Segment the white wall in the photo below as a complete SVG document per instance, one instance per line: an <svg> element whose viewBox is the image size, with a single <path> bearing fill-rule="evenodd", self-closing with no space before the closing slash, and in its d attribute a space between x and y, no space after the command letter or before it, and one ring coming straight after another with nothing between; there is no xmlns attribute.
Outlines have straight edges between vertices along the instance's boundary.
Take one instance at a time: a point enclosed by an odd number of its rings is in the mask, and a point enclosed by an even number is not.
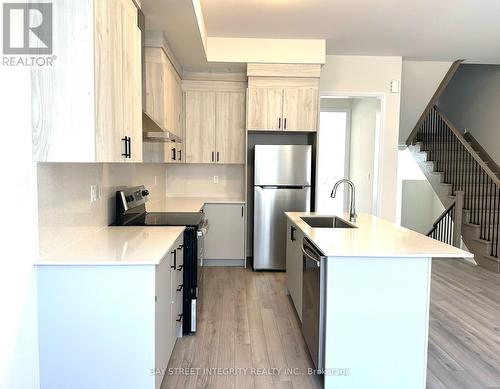
<svg viewBox="0 0 500 389"><path fill-rule="evenodd" d="M439 106L458 129L462 131L466 130L472 134L498 165L500 162L500 65L471 65L461 65L439 102Z"/></svg>
<svg viewBox="0 0 500 389"><path fill-rule="evenodd" d="M39 387L36 305L36 281L33 264L37 257L37 230L36 181L35 166L31 160L31 118L29 69L20 67L1 67L0 74L1 91L0 95L2 142L2 151L0 155L0 169L3 186L2 225L0 255L0 388L11 389L34 389Z"/></svg>
<svg viewBox="0 0 500 389"><path fill-rule="evenodd" d="M430 229L433 223L441 214L444 210L444 207L407 147L398 152L398 202L397 223L405 227L421 233L426 234Z"/></svg>
<svg viewBox="0 0 500 389"><path fill-rule="evenodd" d="M368 94L378 94L383 96L381 112L382 120L380 149L382 162L379 167L377 195L379 202L379 208L377 214L389 220L395 220L396 214L397 190L397 158L399 130L400 104L400 93L390 93L391 80L401 81L402 57L346 56L328 55L325 65L322 70L320 84L321 94L335 93L340 95L357 96ZM358 195L363 196L368 194L361 193Z"/></svg>
<svg viewBox="0 0 500 389"><path fill-rule="evenodd" d="M166 192L165 173L165 164L80 164L44 163L38 165L39 226L40 240L40 254L43 255L68 245L76 240L85 238L112 223L115 216L115 191L128 186L133 186L143 184L150 190L150 195L152 199L164 197ZM101 189L101 198L97 201L90 203L90 185L98 184Z"/></svg>
<svg viewBox="0 0 500 389"><path fill-rule="evenodd" d="M399 144L405 144L408 137L415 126L419 118L422 113L452 64L452 62L424 61L413 61L403 60L402 66L401 103Z"/></svg>
<svg viewBox="0 0 500 389"><path fill-rule="evenodd" d="M202 197L220 197L245 198L245 173L243 165L218 165L192 164L180 165L168 165L167 170L167 196L173 196ZM214 176L218 176L218 183L214 183Z"/></svg>
<svg viewBox="0 0 500 389"><path fill-rule="evenodd" d="M374 191L374 181L376 133L377 119L380 112L380 100L376 98L367 98L351 99L351 124L350 147L349 177L355 185L358 193L357 199L357 212L372 213L374 202L373 189Z"/></svg>

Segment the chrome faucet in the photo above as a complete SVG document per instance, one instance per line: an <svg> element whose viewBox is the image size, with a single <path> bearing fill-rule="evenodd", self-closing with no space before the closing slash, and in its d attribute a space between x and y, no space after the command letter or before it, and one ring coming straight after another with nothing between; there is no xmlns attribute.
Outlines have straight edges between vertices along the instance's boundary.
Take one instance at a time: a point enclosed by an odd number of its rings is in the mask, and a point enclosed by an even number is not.
<svg viewBox="0 0 500 389"><path fill-rule="evenodd" d="M349 185L352 191L351 197L350 200L350 216L349 218L350 222L356 222L357 214L356 215L355 202L355 187L352 181L348 179L341 179L335 183L330 196L331 198L335 198L336 196L337 189L340 184L345 183Z"/></svg>

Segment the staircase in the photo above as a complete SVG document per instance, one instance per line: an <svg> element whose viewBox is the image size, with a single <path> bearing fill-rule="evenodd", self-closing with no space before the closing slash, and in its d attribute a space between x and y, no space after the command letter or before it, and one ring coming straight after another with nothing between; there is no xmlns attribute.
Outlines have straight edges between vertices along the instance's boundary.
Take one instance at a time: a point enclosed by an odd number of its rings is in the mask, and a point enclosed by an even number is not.
<svg viewBox="0 0 500 389"><path fill-rule="evenodd" d="M472 139L467 140L455 127L446 116L435 104L436 99L426 110L406 143L428 180L446 209L428 235L447 243L458 245L460 234L466 246L475 256L476 262L481 266L500 274L499 243L500 215L500 182L496 165L484 155L484 150L476 151Z"/></svg>

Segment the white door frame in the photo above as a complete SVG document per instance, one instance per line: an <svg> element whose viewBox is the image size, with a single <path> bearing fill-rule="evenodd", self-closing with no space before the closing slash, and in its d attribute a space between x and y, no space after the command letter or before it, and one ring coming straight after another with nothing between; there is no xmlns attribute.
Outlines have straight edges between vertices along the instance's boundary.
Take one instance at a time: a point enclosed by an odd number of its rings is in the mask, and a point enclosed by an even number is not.
<svg viewBox="0 0 500 389"><path fill-rule="evenodd" d="M343 97L348 98L373 97L380 99L380 122L378 126L379 132L375 134L374 157L373 193L371 194L373 197L372 214L378 216L381 208L380 205L383 192L382 184L383 168L383 154L382 152L386 118L386 92L359 92L347 91L320 91L320 98ZM316 182L318 182L318 169L316 169Z"/></svg>
<svg viewBox="0 0 500 389"><path fill-rule="evenodd" d="M327 107L323 108L320 107L320 112L343 112L347 113L346 122L345 156L344 177L348 177L349 173L350 165L350 152L351 130L351 108L331 108ZM344 211L347 211L349 204L348 192L348 188L346 186L344 189L344 203L343 207ZM319 138L321 131L321 121L319 121L317 140L319 145ZM319 183L319 167L317 164L316 171L316 183ZM318 190L315 191L316 195L315 204L318 205ZM318 162L320 153L319 146L316 151L318 156L316 159Z"/></svg>

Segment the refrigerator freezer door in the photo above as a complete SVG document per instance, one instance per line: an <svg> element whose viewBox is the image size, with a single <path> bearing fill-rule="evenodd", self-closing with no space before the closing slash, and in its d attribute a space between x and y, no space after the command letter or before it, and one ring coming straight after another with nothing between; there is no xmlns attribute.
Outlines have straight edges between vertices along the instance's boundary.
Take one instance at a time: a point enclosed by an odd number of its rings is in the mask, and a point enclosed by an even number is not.
<svg viewBox="0 0 500 389"><path fill-rule="evenodd" d="M255 165L254 186L268 185L277 186L281 185L288 186L294 185L299 186L311 186L311 161L312 149L310 145L255 145Z"/></svg>
<svg viewBox="0 0 500 389"><path fill-rule="evenodd" d="M254 187L254 234L253 265L254 269L259 270L271 269L276 270L285 270L286 242L286 217L284 212L291 211L309 211L310 207L310 188L306 187L301 189L283 188L268 188Z"/></svg>

